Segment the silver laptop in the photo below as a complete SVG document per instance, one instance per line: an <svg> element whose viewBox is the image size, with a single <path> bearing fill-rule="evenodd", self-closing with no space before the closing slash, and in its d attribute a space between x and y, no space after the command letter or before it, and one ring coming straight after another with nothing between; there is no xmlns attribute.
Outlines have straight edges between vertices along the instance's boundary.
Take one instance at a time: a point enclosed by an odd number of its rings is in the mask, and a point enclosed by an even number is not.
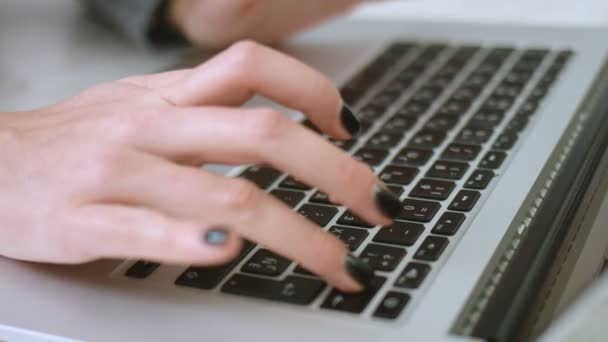
<svg viewBox="0 0 608 342"><path fill-rule="evenodd" d="M223 266L209 268L168 266L144 260L106 260L79 266L51 266L0 259L0 340L175 341L508 341L533 339L547 305L566 252L577 256L581 247L572 247L578 236L588 236L587 227L579 224L596 206L598 191L603 199L604 187L597 179L606 166L603 157L608 138L608 80L606 30L418 22L340 22L298 37L286 49L329 75L339 84L345 100L359 113L366 133L354 141L332 142L370 165L403 201L403 210L395 224L385 228L371 226L329 201L324 194L276 170L258 164L229 170L229 175L247 178L345 242L353 252L377 268L374 286L361 294L343 294L327 286L324 281L292 262L253 243L247 244L238 258Z"/></svg>

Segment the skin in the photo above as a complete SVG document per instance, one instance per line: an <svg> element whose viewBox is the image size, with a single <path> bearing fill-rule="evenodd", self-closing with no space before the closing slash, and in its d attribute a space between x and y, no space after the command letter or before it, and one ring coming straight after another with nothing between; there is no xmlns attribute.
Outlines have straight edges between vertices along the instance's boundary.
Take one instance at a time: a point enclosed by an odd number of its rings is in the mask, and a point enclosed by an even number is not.
<svg viewBox="0 0 608 342"><path fill-rule="evenodd" d="M203 47L214 48L223 47L239 39L248 38L264 43L276 43L296 32L309 27L333 16L344 13L365 0L221 0L173 0L169 7L168 19L179 30L183 33L190 42Z"/></svg>
<svg viewBox="0 0 608 342"><path fill-rule="evenodd" d="M265 108L247 109L238 107L257 93L304 113L325 133L340 139L350 138L341 124L338 113L342 103L337 89L324 76L294 59L250 41L243 40L196 68L144 76L136 76L97 86L55 105L37 110L0 115L0 218L3 228L0 243L0 255L22 260L58 263L80 263L107 257L154 260L166 263L209 265L223 263L237 255L242 238L250 239L300 263L343 291L357 291L362 288L344 270L343 260L348 251L343 243L245 180L228 178L201 170L200 165L206 163L242 164L265 163L287 172L307 183L318 187L371 223L384 225L390 222L374 204L372 190L379 181L369 168L279 112ZM222 247L205 244L202 238L206 230L225 226L229 231L228 241ZM318 165L324 165L324 172L318 172Z"/></svg>

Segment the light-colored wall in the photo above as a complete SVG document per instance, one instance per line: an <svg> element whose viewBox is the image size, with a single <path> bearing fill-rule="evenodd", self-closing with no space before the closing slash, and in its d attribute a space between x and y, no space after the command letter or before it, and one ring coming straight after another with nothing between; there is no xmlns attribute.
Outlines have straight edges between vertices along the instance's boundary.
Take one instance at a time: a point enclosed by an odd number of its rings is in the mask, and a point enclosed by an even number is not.
<svg viewBox="0 0 608 342"><path fill-rule="evenodd" d="M364 6L353 13L353 17L376 18L403 18L420 17L428 19L440 19L497 21L535 23L557 23L573 25L608 25L608 0L473 0L391 0L387 1L369 1L376 3Z"/></svg>

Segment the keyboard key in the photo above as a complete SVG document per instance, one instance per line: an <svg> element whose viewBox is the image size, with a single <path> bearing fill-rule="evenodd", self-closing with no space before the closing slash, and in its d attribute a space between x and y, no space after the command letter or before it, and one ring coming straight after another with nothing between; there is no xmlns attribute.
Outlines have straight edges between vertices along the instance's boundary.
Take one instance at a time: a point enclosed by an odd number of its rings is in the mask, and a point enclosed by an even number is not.
<svg viewBox="0 0 608 342"><path fill-rule="evenodd" d="M358 217L348 210L343 213L343 215L337 220L338 224L354 226L364 228L371 228L375 226L364 221Z"/></svg>
<svg viewBox="0 0 608 342"><path fill-rule="evenodd" d="M513 133L503 133L497 138L492 147L493 149L498 150L508 150L512 148L516 142L518 138L518 135Z"/></svg>
<svg viewBox="0 0 608 342"><path fill-rule="evenodd" d="M406 267L397 279L395 283L395 287L415 289L419 287L426 277L430 271L431 267L426 264L414 262L410 262Z"/></svg>
<svg viewBox="0 0 608 342"><path fill-rule="evenodd" d="M468 110L470 105L467 101L463 101L451 99L440 106L435 115L441 115L456 116L460 117L464 115Z"/></svg>
<svg viewBox="0 0 608 342"><path fill-rule="evenodd" d="M309 204L305 204L297 211L302 215L313 221L313 222L322 227L326 226L333 218L338 212L338 209L334 207L317 205Z"/></svg>
<svg viewBox="0 0 608 342"><path fill-rule="evenodd" d="M205 267L196 267L192 266L187 269L176 279L175 284L181 286L193 287L203 289L211 289L218 285L225 276L241 261L254 246L254 244L248 241L244 241L244 244L239 255L229 263L224 265Z"/></svg>
<svg viewBox="0 0 608 342"><path fill-rule="evenodd" d="M409 142L407 147L424 148L434 148L438 146L445 140L446 136L445 132L426 130L420 130Z"/></svg>
<svg viewBox="0 0 608 342"><path fill-rule="evenodd" d="M480 197L480 193L476 191L468 190L460 190L453 200L448 209L458 211L463 211L467 212L472 210L474 206L477 202Z"/></svg>
<svg viewBox="0 0 608 342"><path fill-rule="evenodd" d="M386 246L377 244L368 244L359 255L359 259L368 264L375 270L389 272L394 270L398 265L405 255L406 253L405 249L397 247Z"/></svg>
<svg viewBox="0 0 608 342"><path fill-rule="evenodd" d="M374 317L389 319L394 319L398 317L408 303L410 299L410 295L402 293L392 291L387 293L377 308L374 313Z"/></svg>
<svg viewBox="0 0 608 342"><path fill-rule="evenodd" d="M471 145L455 143L448 145L441 156L442 159L454 160L459 161L471 161L476 159L481 149L481 147L477 145Z"/></svg>
<svg viewBox="0 0 608 342"><path fill-rule="evenodd" d="M410 192L410 196L415 197L438 200L443 200L447 199L452 192L455 186L454 182L445 181L430 179L421 179L418 183L414 189Z"/></svg>
<svg viewBox="0 0 608 342"><path fill-rule="evenodd" d="M297 180L290 176L289 176L279 184L279 187L306 191L312 189L312 187Z"/></svg>
<svg viewBox="0 0 608 342"><path fill-rule="evenodd" d="M448 238L437 236L428 236L423 242L419 248L414 255L414 259L428 261L436 261L440 256L446 247L449 242Z"/></svg>
<svg viewBox="0 0 608 342"><path fill-rule="evenodd" d="M505 134L511 134L511 135L520 133L527 125L529 121L528 117L522 116L515 116L514 118L510 120L504 129Z"/></svg>
<svg viewBox="0 0 608 342"><path fill-rule="evenodd" d="M370 287L364 291L359 293L344 293L334 288L320 307L327 309L355 313L361 313L372 299L385 282L386 278L377 276L373 279Z"/></svg>
<svg viewBox="0 0 608 342"><path fill-rule="evenodd" d="M274 196L289 206L289 207L294 208L300 203L305 196L305 194L301 192L278 189L274 189L269 193Z"/></svg>
<svg viewBox="0 0 608 342"><path fill-rule="evenodd" d="M329 196L322 192L318 191L314 193L309 200L309 201L313 203L328 204L328 205L333 204L329 199Z"/></svg>
<svg viewBox="0 0 608 342"><path fill-rule="evenodd" d="M147 277L157 269L160 265L159 263L151 262L147 261L139 260L132 265L126 272L125 274L127 277L134 278L142 279Z"/></svg>
<svg viewBox="0 0 608 342"><path fill-rule="evenodd" d="M480 168L491 169L497 169L501 166L503 162L506 157L506 153L505 152L497 151L489 151L480 162L479 165Z"/></svg>
<svg viewBox="0 0 608 342"><path fill-rule="evenodd" d="M388 120L380 130L380 132L392 134L398 134L402 136L404 134L414 126L416 122L416 119L399 115L397 115Z"/></svg>
<svg viewBox="0 0 608 342"><path fill-rule="evenodd" d="M432 150L419 149L411 148L404 148L398 153L392 161L391 164L400 165L421 166L427 163L433 154Z"/></svg>
<svg viewBox="0 0 608 342"><path fill-rule="evenodd" d="M367 147L372 148L389 149L394 147L400 142L403 137L403 134L397 134L384 132L380 132L371 137L369 141L366 144Z"/></svg>
<svg viewBox="0 0 608 342"><path fill-rule="evenodd" d="M446 235L450 236L455 234L458 230L464 221L466 217L464 214L455 212L444 212L433 228L431 232L434 234L442 235Z"/></svg>
<svg viewBox="0 0 608 342"><path fill-rule="evenodd" d="M337 237L348 246L351 251L356 250L367 237L369 234L367 230L340 226L332 226L328 231L333 234Z"/></svg>
<svg viewBox="0 0 608 342"><path fill-rule="evenodd" d="M468 123L468 126L471 127L486 129L491 130L495 128L502 121L504 117L504 113L493 111L489 111L481 110L474 115Z"/></svg>
<svg viewBox="0 0 608 342"><path fill-rule="evenodd" d="M281 174L281 172L272 168L259 166L249 166L240 176L256 184L260 188L265 190L269 188L271 184L278 179Z"/></svg>
<svg viewBox="0 0 608 342"><path fill-rule="evenodd" d="M395 114L394 118L402 118L409 119L412 124L416 122L419 118L425 114L429 107L429 105L418 102L412 102L410 101L403 105ZM390 122L394 119L392 119L387 122Z"/></svg>
<svg viewBox="0 0 608 342"><path fill-rule="evenodd" d="M481 145L487 142L490 137L494 134L492 129L488 129L468 126L463 129L456 138L455 141L464 144L477 145Z"/></svg>
<svg viewBox="0 0 608 342"><path fill-rule="evenodd" d="M360 149L354 154L354 158L367 164L371 166L377 166L381 164L385 159L388 155L388 150L373 149L364 147Z"/></svg>
<svg viewBox="0 0 608 342"><path fill-rule="evenodd" d="M449 131L459 122L459 117L455 116L443 115L437 115L433 117L425 124L424 129L427 130L445 132Z"/></svg>
<svg viewBox="0 0 608 342"><path fill-rule="evenodd" d="M250 297L254 297L264 299L302 305L311 303L320 293L326 285L323 281L316 279L293 276L288 276L282 281L258 278L240 274L236 274L226 282L222 288L222 292Z"/></svg>
<svg viewBox="0 0 608 342"><path fill-rule="evenodd" d="M467 163L459 162L441 161L441 160L434 163L427 173L425 177L438 178L442 178L452 180L458 180L462 178L468 169L470 165Z"/></svg>
<svg viewBox="0 0 608 342"><path fill-rule="evenodd" d="M355 139L344 140L340 140L332 138L328 139L332 144L341 149L345 151L348 151L356 144L357 140Z"/></svg>
<svg viewBox="0 0 608 342"><path fill-rule="evenodd" d="M487 170L482 170L478 169L473 172L467 181L464 186L465 188L481 190L485 189L495 175L493 171Z"/></svg>
<svg viewBox="0 0 608 342"><path fill-rule="evenodd" d="M412 199L408 198L409 199L404 200L402 205L403 209L398 217L401 219L420 222L430 222L433 218L441 206L439 203L435 202Z"/></svg>
<svg viewBox="0 0 608 342"><path fill-rule="evenodd" d="M379 177L383 182L391 184L409 185L418 173L418 169L412 167L392 165L387 165L382 171L379 176Z"/></svg>
<svg viewBox="0 0 608 342"><path fill-rule="evenodd" d="M362 109L358 111L357 116L359 120L369 122L375 122L384 115L387 109L387 106L381 106L373 104L366 104Z"/></svg>
<svg viewBox="0 0 608 342"><path fill-rule="evenodd" d="M398 197L399 197L404 193L404 189L402 186L388 185L387 184L387 188L391 191Z"/></svg>
<svg viewBox="0 0 608 342"><path fill-rule="evenodd" d="M425 227L421 224L410 222L394 221L393 223L378 230L372 241L376 242L404 246L410 246L414 244L422 233Z"/></svg>
<svg viewBox="0 0 608 342"><path fill-rule="evenodd" d="M509 97L504 97L492 96L486 100L482 106L480 110L487 111L493 111L503 113L507 112L513 105L514 99Z"/></svg>
<svg viewBox="0 0 608 342"><path fill-rule="evenodd" d="M268 276L278 276L284 272L287 267L291 264L291 261L266 249L260 249L251 257L250 257L242 267L241 270L243 272Z"/></svg>

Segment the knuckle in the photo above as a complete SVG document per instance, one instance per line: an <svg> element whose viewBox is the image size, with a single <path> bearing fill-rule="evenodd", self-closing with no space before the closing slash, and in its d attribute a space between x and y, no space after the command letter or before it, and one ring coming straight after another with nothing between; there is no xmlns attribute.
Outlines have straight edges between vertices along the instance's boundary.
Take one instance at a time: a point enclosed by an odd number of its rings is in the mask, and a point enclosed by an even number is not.
<svg viewBox="0 0 608 342"><path fill-rule="evenodd" d="M283 132L288 119L280 112L272 109L260 109L251 115L247 115L247 124L255 140L267 141L270 140L276 140Z"/></svg>
<svg viewBox="0 0 608 342"><path fill-rule="evenodd" d="M262 48L261 45L250 40L243 40L233 44L226 50L225 59L227 70L232 77L239 79L246 79L254 66Z"/></svg>
<svg viewBox="0 0 608 342"><path fill-rule="evenodd" d="M119 177L123 177L129 168L129 158L127 154L118 148L101 148L93 153L93 157L88 159L86 170L88 179L94 187L107 186L109 182L115 181Z"/></svg>
<svg viewBox="0 0 608 342"><path fill-rule="evenodd" d="M254 206L258 199L259 191L251 182L239 179L235 179L225 191L225 205L230 211L239 212L249 212L252 207Z"/></svg>

